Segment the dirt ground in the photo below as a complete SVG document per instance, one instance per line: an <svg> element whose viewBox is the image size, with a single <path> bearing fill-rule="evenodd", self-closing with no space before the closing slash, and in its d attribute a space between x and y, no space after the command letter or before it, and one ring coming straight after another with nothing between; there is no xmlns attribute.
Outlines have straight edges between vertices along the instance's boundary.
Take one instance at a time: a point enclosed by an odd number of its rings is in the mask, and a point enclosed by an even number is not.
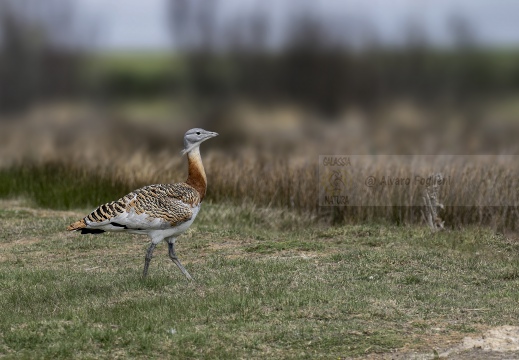
<svg viewBox="0 0 519 360"><path fill-rule="evenodd" d="M439 359L474 360L519 360L519 326L501 326L489 330L479 336L470 337L466 337L458 345L438 351L431 350L430 352L398 352L391 354L372 354L365 359L402 360L428 360Z"/></svg>

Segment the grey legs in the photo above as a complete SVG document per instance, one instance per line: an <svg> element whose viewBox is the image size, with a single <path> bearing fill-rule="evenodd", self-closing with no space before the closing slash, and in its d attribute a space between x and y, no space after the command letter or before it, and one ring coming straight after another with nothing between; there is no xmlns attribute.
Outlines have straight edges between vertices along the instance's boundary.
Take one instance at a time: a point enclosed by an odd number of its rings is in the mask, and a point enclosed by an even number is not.
<svg viewBox="0 0 519 360"><path fill-rule="evenodd" d="M177 257L175 253L174 246L174 241L172 242L168 242L169 254L169 256L171 259L177 266L182 272L186 277L187 279L192 280L192 278L185 268L182 265Z"/></svg>
<svg viewBox="0 0 519 360"><path fill-rule="evenodd" d="M150 262L151 261L153 252L156 246L157 245L152 242L149 247L146 254L145 260L145 264L143 273L143 277L146 277L147 275Z"/></svg>
<svg viewBox="0 0 519 360"><path fill-rule="evenodd" d="M172 261L173 261L186 277L187 279L192 280L192 278L190 275L180 262L177 256L176 255L174 248L174 241L168 241L169 255ZM143 273L143 277L146 277L148 272L149 265L152 258L153 252L157 244L155 244L152 242L149 247L146 254L145 261L144 269Z"/></svg>

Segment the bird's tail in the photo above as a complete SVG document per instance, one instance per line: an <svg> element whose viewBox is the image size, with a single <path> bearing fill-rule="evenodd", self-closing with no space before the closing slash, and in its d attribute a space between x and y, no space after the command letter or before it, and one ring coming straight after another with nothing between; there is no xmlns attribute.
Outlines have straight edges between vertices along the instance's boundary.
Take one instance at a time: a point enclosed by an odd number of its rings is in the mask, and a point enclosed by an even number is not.
<svg viewBox="0 0 519 360"><path fill-rule="evenodd" d="M84 219L77 221L67 227L67 230L70 231L79 230L83 229L87 226Z"/></svg>

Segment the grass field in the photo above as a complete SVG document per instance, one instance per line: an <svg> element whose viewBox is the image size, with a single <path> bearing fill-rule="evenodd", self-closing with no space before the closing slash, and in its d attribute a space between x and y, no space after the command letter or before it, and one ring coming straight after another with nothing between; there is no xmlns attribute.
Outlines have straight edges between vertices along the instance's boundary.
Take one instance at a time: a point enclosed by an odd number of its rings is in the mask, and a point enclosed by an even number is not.
<svg viewBox="0 0 519 360"><path fill-rule="evenodd" d="M516 325L519 317L519 238L474 227L431 234L426 227L376 223L335 227L311 224L308 218L286 211L244 205L205 204L195 224L178 242L177 253L196 281L188 282L168 258L164 245L157 247L147 280L141 277L147 237L112 234L82 236L64 231L65 226L91 209L69 211L45 210L18 200L5 200L0 203L0 309L0 358L136 358L165 357L190 358L338 358L380 356L393 352L423 351L427 353L446 348L463 337L499 325Z"/></svg>

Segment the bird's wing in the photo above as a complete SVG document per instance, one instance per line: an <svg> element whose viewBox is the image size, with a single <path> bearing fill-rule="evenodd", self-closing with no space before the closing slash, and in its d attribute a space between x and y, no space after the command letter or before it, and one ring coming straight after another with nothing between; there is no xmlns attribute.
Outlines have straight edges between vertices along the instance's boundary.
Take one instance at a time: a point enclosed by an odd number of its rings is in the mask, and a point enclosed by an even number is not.
<svg viewBox="0 0 519 360"><path fill-rule="evenodd" d="M95 229L110 231L114 231L127 229L142 230L165 229L176 226L191 219L193 215L193 209L200 204L198 192L186 184L160 184L147 186L132 192L120 199L100 206L82 220L71 225L68 230L78 230L82 228Z"/></svg>

